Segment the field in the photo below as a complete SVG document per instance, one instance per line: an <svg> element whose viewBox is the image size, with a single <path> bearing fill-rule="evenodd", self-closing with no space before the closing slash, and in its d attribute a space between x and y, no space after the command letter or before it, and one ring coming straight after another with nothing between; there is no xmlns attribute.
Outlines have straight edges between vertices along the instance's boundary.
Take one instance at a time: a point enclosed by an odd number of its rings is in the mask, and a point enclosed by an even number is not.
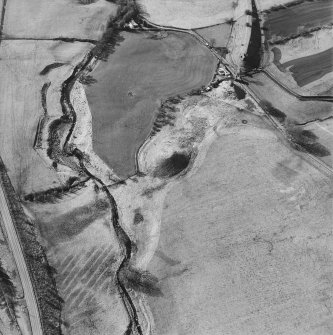
<svg viewBox="0 0 333 335"><path fill-rule="evenodd" d="M300 87L302 87L308 84L321 78L333 70L333 65L332 61L333 57L333 47L322 52L313 55L295 59L281 64L284 69L289 68L295 80Z"/></svg>
<svg viewBox="0 0 333 335"><path fill-rule="evenodd" d="M333 86L331 83L333 74L332 69L333 69L331 52L333 44L332 41L332 28L326 28L313 32L311 37L300 37L290 40L283 44L273 45L270 48L273 64L266 69L270 71L279 78L279 80L298 93L304 95L330 95L329 91L331 90Z"/></svg>
<svg viewBox="0 0 333 335"><path fill-rule="evenodd" d="M93 119L93 146L96 153L119 175L125 177L135 173L135 153L150 132L161 100L169 96L186 93L207 83L211 80L217 65L216 59L207 49L202 47L196 39L189 35L181 33L168 33L167 37L160 39L154 39L154 35L149 33L143 34L123 33L124 40L110 57L107 63L100 63L92 75L98 82L87 88L86 92Z"/></svg>
<svg viewBox="0 0 333 335"><path fill-rule="evenodd" d="M247 10L252 11L251 0L245 1L240 1L234 11L234 19L237 20L233 24L227 47L229 52L226 57L227 61L234 66L235 70L238 71L242 68L244 61L244 56L247 52L249 45L250 40L252 33L251 22L252 24L252 16L244 14Z"/></svg>
<svg viewBox="0 0 333 335"><path fill-rule="evenodd" d="M263 73L259 73L252 78L248 78L250 89L262 100L268 101L275 107L285 114L288 119L296 121L298 123L304 123L316 119L322 119L332 115L332 103L321 101L301 101L281 88L277 85Z"/></svg>
<svg viewBox="0 0 333 335"><path fill-rule="evenodd" d="M209 42L212 46L217 47L225 47L227 46L231 31L232 27L230 24L219 24L221 25L217 25L209 27L197 29L195 31Z"/></svg>
<svg viewBox="0 0 333 335"><path fill-rule="evenodd" d="M332 37L333 32L331 28L322 28L322 29L312 32L311 36L303 37L302 36L288 41L285 43L277 45L272 45L271 49L277 49L279 52L279 57L278 61L282 63L288 62L293 60L296 58L300 58L310 56L315 54L320 53L328 49L333 46Z"/></svg>
<svg viewBox="0 0 333 335"><path fill-rule="evenodd" d="M332 16L333 6L331 0L320 0L322 1L307 2L288 8L282 9L268 13L265 22L264 26L268 28L269 39L274 37L272 36L285 37L299 33L310 28L327 25L332 22Z"/></svg>
<svg viewBox="0 0 333 335"><path fill-rule="evenodd" d="M316 137L316 141L320 143L325 147L331 152L333 152L333 119L329 119L324 121L311 123L303 127L304 130L309 131ZM327 165L332 166L333 166L333 162L331 154L330 156L324 157L322 159Z"/></svg>
<svg viewBox="0 0 333 335"><path fill-rule="evenodd" d="M290 0L256 0L257 5L258 9L258 10L263 11L261 10L266 10L274 6L281 5L285 5L283 4L289 3L292 1Z"/></svg>
<svg viewBox="0 0 333 335"><path fill-rule="evenodd" d="M208 152L202 165L169 190L163 208L159 245L148 269L159 281L162 296L148 299L155 322L156 334L213 334L329 334L333 326L326 305L331 286L329 278L331 269L332 245L331 227L332 205L330 181L300 157L281 143L277 136L263 123L248 115L241 116L239 120L234 114L234 125L216 127L217 137ZM247 125L241 124L241 119L247 119Z"/></svg>
<svg viewBox="0 0 333 335"><path fill-rule="evenodd" d="M0 108L7 113L0 113L0 123L2 127L0 134L0 142L6 144L0 148L0 152L15 188L20 194L34 192L58 186L62 183L64 175L58 174L51 167L51 162L42 158L33 148L38 122L45 112L42 105L42 88L45 83L52 80L47 100L49 107L48 114L50 119L62 115L60 100L60 85L70 74L74 64L80 61L91 47L89 43L66 43L58 41L2 41L0 52L1 61L0 66L1 77L6 78L0 82L0 91L2 98L0 102ZM54 63L60 63L64 65L55 69L45 76L39 74L47 66Z"/></svg>
<svg viewBox="0 0 333 335"><path fill-rule="evenodd" d="M102 192L96 193L93 183L89 182L84 188L74 193L65 195L64 199L58 199L56 203L26 203L27 208L34 214L36 222L39 226L42 241L47 250L48 261L56 270L56 282L59 294L64 300L62 315L64 320L63 331L67 334L107 334L111 329L113 334L123 334L127 323L127 315L115 284L115 272L118 268L121 257L119 245L112 227L109 203Z"/></svg>
<svg viewBox="0 0 333 335"><path fill-rule="evenodd" d="M115 13L117 6L104 0L88 5L80 5L76 0L14 0L7 1L4 25L4 32L5 37L25 38L44 38L48 39L62 37L93 39L97 40L102 35L105 23L111 14Z"/></svg>
<svg viewBox="0 0 333 335"><path fill-rule="evenodd" d="M141 0L141 3L144 7L149 15L149 19L156 24L169 26L188 29L192 29L222 23L233 17L234 11L233 2L235 5L239 1L225 0L227 1L213 0L207 0L203 1L199 0L185 0L181 1L175 0Z"/></svg>
<svg viewBox="0 0 333 335"><path fill-rule="evenodd" d="M278 7L290 1L256 0L118 0L0 0L0 9L5 10L0 35L0 159L1 163L0 210L0 335L62 334L67 335L251 335L327 335L332 333L333 186L332 181L333 119L331 102L299 97L288 89L301 93L328 92L333 87L331 27L316 27L328 23L332 5L326 0L307 0L296 6ZM183 29L149 28L142 21L141 4L147 9L147 21ZM12 308L6 299L16 294L19 303ZM264 44L264 19L271 40ZM308 34L303 32L312 26L319 29ZM229 52L219 61L215 53ZM5 274L13 281L15 293Z"/></svg>

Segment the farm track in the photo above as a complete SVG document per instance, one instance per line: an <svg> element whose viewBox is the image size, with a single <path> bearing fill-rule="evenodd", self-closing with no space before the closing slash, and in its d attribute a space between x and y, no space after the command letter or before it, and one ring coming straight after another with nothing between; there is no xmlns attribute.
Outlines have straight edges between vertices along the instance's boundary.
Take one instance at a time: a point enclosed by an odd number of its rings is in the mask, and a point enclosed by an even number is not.
<svg viewBox="0 0 333 335"><path fill-rule="evenodd" d="M27 267L23 249L10 210L9 211L8 199L5 192L3 187L2 178L0 178L0 215L2 219L8 240L9 246L12 251L19 274L23 288L25 300L27 305L32 332L33 335L43 335L42 322L41 323L40 313L37 301L37 297L35 296L34 289L30 275Z"/></svg>
<svg viewBox="0 0 333 335"><path fill-rule="evenodd" d="M301 95L293 91L288 87L282 83L274 76L268 71L264 69L259 72L261 72L267 76L267 77L273 81L281 88L291 95L302 101L322 101L333 102L333 96L314 96L306 95L308 96Z"/></svg>
<svg viewBox="0 0 333 335"><path fill-rule="evenodd" d="M309 153L305 152L303 148L298 144L294 141L281 124L277 121L266 111L266 107L262 104L260 100L256 95L246 84L240 83L242 87L256 102L264 112L266 117L272 124L294 148L301 152L321 171L326 175L333 177L333 169L329 166ZM231 74L234 79L241 79L233 65L229 63L212 48L208 48L208 42L202 37L195 32L191 30L181 29L165 26L160 26L156 24L152 23L144 17L139 17L142 21L155 28L162 30L170 30L179 31L190 34L198 39L202 45L203 45L207 48L215 55ZM290 94L301 100L309 100L313 98L303 97L288 89L289 88L282 87L283 89L287 89L289 94ZM273 81L281 87L282 84L277 81ZM332 100L327 101L333 101L333 98L332 96L327 97ZM314 100L319 101L315 95ZM267 75L263 70L263 72Z"/></svg>
<svg viewBox="0 0 333 335"><path fill-rule="evenodd" d="M130 320L126 334L131 334L133 331L140 335L143 334L138 319L137 312L129 294L119 278L119 274L122 269L127 266L131 256L131 242L129 237L119 223L119 216L116 201L104 183L88 171L84 164L80 161L81 166L87 175L99 183L110 201L112 214L112 224L115 230L119 242L124 252L124 258L117 271L117 284ZM13 245L16 251L14 254L15 260L20 265L19 272L26 296L28 307L32 319L33 335L43 334L40 321L38 307L23 254L8 207L3 189L0 186L0 205L1 211L5 213L5 220L6 230L10 231ZM75 125L76 115L74 109L69 100L70 91L79 72L84 71L89 64L89 61L82 66L74 70L74 77L71 76L64 84L62 93L66 95L64 99L62 94L62 104L66 110L70 109L73 119L73 124L66 138L64 149L66 152L66 146L70 138ZM4 15L4 11L7 0L4 0L1 20L0 33L0 44L2 40L57 40L67 42L84 42L97 43L97 41L92 40L63 38L62 37L50 39L18 38L2 38L2 32ZM143 19L151 26L160 30L166 30L191 34L202 44L206 47L208 47L208 42L194 31L190 29L184 29L153 24L147 20ZM234 72L233 67L212 48L208 48L232 74L234 78L238 78L238 74ZM274 119L265 113L267 117L271 120L275 127L279 129L288 139L288 135ZM245 90L260 104L254 94L246 85L242 85ZM309 154L307 154L311 159L320 164L323 168L327 166ZM298 98L302 97L309 101L309 97L305 97L295 94L291 91L290 93ZM333 173L333 169L329 168L328 172ZM317 97L311 97L318 101ZM280 87L281 84L275 81ZM327 97L333 100L332 96ZM36 302L34 307L32 302ZM27 272L22 274L20 271Z"/></svg>

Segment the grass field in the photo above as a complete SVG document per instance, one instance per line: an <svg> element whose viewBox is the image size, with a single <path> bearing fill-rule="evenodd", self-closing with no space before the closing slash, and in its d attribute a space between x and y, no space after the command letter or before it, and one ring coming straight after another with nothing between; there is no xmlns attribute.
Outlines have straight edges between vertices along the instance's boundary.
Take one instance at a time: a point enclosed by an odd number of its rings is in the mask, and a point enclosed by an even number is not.
<svg viewBox="0 0 333 335"><path fill-rule="evenodd" d="M47 38L66 37L92 39L99 39L103 32L105 24L110 15L116 12L117 5L102 0L90 5L80 5L78 1L72 0L14 0L7 1L3 35L12 37Z"/></svg>
<svg viewBox="0 0 333 335"><path fill-rule="evenodd" d="M332 327L331 319L327 309L331 288L329 279L332 268L332 245L331 224L332 212L331 185L329 180L280 142L276 135L259 121L243 114L248 123L235 122L234 126L216 128L217 138L209 150L201 167L191 173L170 190L164 203L159 246L147 270L158 277L163 297L148 298L155 321L156 333L163 335L171 334L196 335L231 334L329 334Z"/></svg>
<svg viewBox="0 0 333 335"><path fill-rule="evenodd" d="M0 105L1 110L0 117L1 130L0 135L0 140L3 144L0 149L0 153L5 163L14 187L21 193L35 192L59 185L62 181L61 174L57 174L51 167L51 163L43 160L33 148L38 122L45 112L43 108L41 91L44 84L49 81L53 82L48 91L47 103L49 108L48 113L50 118L62 115L60 100L60 87L64 80L70 75L74 64L82 59L91 46L87 43L67 43L56 41L2 41L0 51L0 76L7 79L0 81L0 92L1 96ZM64 65L43 76L39 74L45 67L54 63L63 63Z"/></svg>
<svg viewBox="0 0 333 335"><path fill-rule="evenodd" d="M227 46L231 31L232 27L230 24L222 24L218 25L215 25L215 26L198 29L195 31L199 34L209 42L212 46L217 47L225 47Z"/></svg>
<svg viewBox="0 0 333 335"><path fill-rule="evenodd" d="M332 113L332 103L320 101L301 101L296 98L285 91L276 84L264 74L260 73L251 78L248 78L250 84L249 85L250 89L262 100L268 101L275 107L285 114L287 118L294 120L299 123L303 123L309 121L319 118L324 118L330 116Z"/></svg>
<svg viewBox="0 0 333 335"><path fill-rule="evenodd" d="M145 34L123 33L124 40L110 57L108 63L100 63L92 75L98 82L87 88L86 92L93 119L93 146L96 153L119 175L125 177L135 172L135 153L150 132L161 99L174 95L186 93L208 83L213 76L216 66L216 60L208 50L202 47L196 39L189 35L180 33L168 33L168 36L162 39L153 39L150 33Z"/></svg>
<svg viewBox="0 0 333 335"><path fill-rule="evenodd" d="M151 21L157 24L170 26L189 29L202 27L216 24L223 23L228 19L232 18L234 9L233 4L239 2L230 0L223 1L217 0L207 0L203 1L199 0L184 0L180 1L176 0L140 0L141 4L145 7Z"/></svg>
<svg viewBox="0 0 333 335"><path fill-rule="evenodd" d="M123 334L127 324L127 315L116 287L115 280L115 272L118 268L121 257L119 245L112 226L109 203L103 192L96 193L93 182L88 182L86 187L73 194L68 194L55 203L26 203L27 207L35 216L36 222L39 226L42 241L47 250L47 255L50 265L56 269L56 282L59 294L64 300L62 315L64 321L63 334L108 334L112 329L112 334Z"/></svg>

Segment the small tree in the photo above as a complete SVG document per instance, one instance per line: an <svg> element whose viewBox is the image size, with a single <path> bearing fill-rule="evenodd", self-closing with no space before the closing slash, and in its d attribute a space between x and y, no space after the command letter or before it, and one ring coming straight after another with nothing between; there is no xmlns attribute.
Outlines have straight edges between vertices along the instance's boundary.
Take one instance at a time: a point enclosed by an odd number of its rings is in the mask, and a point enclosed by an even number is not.
<svg viewBox="0 0 333 335"><path fill-rule="evenodd" d="M215 38L211 38L210 40L210 44L213 48L216 44L216 39Z"/></svg>
<svg viewBox="0 0 333 335"><path fill-rule="evenodd" d="M225 23L231 25L232 25L237 21L232 18L230 18L226 20Z"/></svg>
<svg viewBox="0 0 333 335"><path fill-rule="evenodd" d="M97 82L97 80L90 75L83 75L85 76L81 76L79 80L83 85L85 85L89 86Z"/></svg>
<svg viewBox="0 0 333 335"><path fill-rule="evenodd" d="M96 2L96 0L77 0L79 4L86 5L88 5Z"/></svg>

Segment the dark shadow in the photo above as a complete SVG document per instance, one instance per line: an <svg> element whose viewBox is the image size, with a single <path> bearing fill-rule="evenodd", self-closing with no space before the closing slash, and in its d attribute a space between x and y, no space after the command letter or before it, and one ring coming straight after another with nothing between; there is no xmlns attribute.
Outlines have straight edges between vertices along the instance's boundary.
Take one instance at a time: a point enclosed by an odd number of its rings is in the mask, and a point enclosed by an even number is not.
<svg viewBox="0 0 333 335"><path fill-rule="evenodd" d="M234 88L236 96L238 100L243 100L246 96L246 92L239 86L235 84L232 84L233 89Z"/></svg>
<svg viewBox="0 0 333 335"><path fill-rule="evenodd" d="M260 66L261 58L261 31L259 17L257 10L256 5L254 0L252 0L252 26L249 44L247 52L244 58L244 66L246 73L256 69Z"/></svg>
<svg viewBox="0 0 333 335"><path fill-rule="evenodd" d="M162 161L162 163L155 169L154 174L155 177L165 178L174 176L186 169L190 161L191 156L186 153L181 153L175 152L172 156Z"/></svg>
<svg viewBox="0 0 333 335"><path fill-rule="evenodd" d="M62 66L66 64L65 63L61 63L57 62L46 66L39 74L41 75L45 75L49 73L50 71L54 69Z"/></svg>
<svg viewBox="0 0 333 335"><path fill-rule="evenodd" d="M158 284L158 279L147 271L143 271L135 269L131 267L126 267L128 268L123 268L119 274L119 278L122 283L125 287L133 289L135 291L141 292L154 297L159 297L163 296L162 292Z"/></svg>
<svg viewBox="0 0 333 335"><path fill-rule="evenodd" d="M267 113L273 117L275 117L279 122L284 123L284 122L286 118L286 114L273 106L271 103L265 100L262 100L261 102L263 106Z"/></svg>

